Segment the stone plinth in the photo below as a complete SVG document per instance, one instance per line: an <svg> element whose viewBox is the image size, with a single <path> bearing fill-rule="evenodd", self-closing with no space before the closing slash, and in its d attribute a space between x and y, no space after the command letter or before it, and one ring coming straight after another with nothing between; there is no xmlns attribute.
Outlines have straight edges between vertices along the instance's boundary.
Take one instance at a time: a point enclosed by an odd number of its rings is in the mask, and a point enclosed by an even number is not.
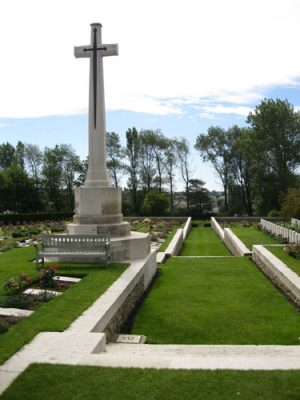
<svg viewBox="0 0 300 400"><path fill-rule="evenodd" d="M100 234L107 234L113 237L120 237L130 235L130 224L123 221L123 216L121 208L122 200L121 201L122 190L118 187L111 187L80 187L75 189L75 214L73 218L73 224L69 224L67 229L69 234L73 235Z"/></svg>
<svg viewBox="0 0 300 400"><path fill-rule="evenodd" d="M130 235L124 237L112 238L111 241L111 260L114 262L119 261L139 259L145 258L150 252L150 235L148 234L137 232L131 232Z"/></svg>

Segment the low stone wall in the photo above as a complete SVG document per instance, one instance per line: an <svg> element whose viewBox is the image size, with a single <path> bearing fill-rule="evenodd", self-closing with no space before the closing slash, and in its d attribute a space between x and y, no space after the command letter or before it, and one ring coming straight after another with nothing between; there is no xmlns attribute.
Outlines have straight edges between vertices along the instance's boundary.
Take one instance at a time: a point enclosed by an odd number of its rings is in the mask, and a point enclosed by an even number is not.
<svg viewBox="0 0 300 400"><path fill-rule="evenodd" d="M224 243L226 246L234 256L247 256L252 254L251 252L244 244L229 228L225 228L224 231Z"/></svg>
<svg viewBox="0 0 300 400"><path fill-rule="evenodd" d="M102 332L106 333L108 341L113 340L116 334L118 334L121 327L125 322L151 282L156 272L156 252L152 251L148 257L142 260L133 260L128 268L123 273L92 306L81 315L70 327L67 331L84 333L93 332Z"/></svg>
<svg viewBox="0 0 300 400"><path fill-rule="evenodd" d="M211 226L212 228L220 239L223 241L224 239L224 232L223 228L222 228L214 217L211 217Z"/></svg>
<svg viewBox="0 0 300 400"><path fill-rule="evenodd" d="M293 271L289 268L280 260L269 251L265 247L261 245L254 245L253 248L252 258L255 263L274 284L281 289L290 300L298 307L300 307L300 277Z"/></svg>
<svg viewBox="0 0 300 400"><path fill-rule="evenodd" d="M192 219L193 218L189 217L186 222L183 229L183 239L184 241L187 237L192 227Z"/></svg>
<svg viewBox="0 0 300 400"><path fill-rule="evenodd" d="M177 256L179 253L182 247L183 243L183 229L179 228L181 229L178 229L172 240L168 246L165 252L167 255L168 256Z"/></svg>

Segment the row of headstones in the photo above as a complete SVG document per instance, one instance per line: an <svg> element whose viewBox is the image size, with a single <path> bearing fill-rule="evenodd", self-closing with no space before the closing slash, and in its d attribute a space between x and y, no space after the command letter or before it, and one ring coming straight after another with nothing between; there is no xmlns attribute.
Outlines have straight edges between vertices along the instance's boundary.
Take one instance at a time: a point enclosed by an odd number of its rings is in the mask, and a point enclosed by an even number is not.
<svg viewBox="0 0 300 400"><path fill-rule="evenodd" d="M300 220L293 218L291 220L291 224L296 227L299 227L300 229Z"/></svg>
<svg viewBox="0 0 300 400"><path fill-rule="evenodd" d="M290 243L295 243L300 244L300 233L298 233L290 229L285 228L279 225L273 223L269 221L262 219L260 221L262 228L275 235L279 237L280 236L284 239L285 239Z"/></svg>

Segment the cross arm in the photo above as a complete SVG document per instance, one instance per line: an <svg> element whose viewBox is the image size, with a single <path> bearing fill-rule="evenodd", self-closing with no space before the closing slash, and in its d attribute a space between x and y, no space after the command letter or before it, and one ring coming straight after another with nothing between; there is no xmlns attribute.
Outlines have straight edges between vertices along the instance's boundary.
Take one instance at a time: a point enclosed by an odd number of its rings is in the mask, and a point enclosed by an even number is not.
<svg viewBox="0 0 300 400"><path fill-rule="evenodd" d="M106 48L106 50L105 51L101 51L101 55L104 56L113 56L118 55L118 44L110 44L108 45L104 44L100 46Z"/></svg>
<svg viewBox="0 0 300 400"><path fill-rule="evenodd" d="M118 55L118 45L116 44L111 44L105 45L107 44L100 44L98 48L94 49L102 55L100 56L111 56ZM90 57L91 53L93 52L93 48L92 47L88 45L89 46L82 46L74 47L74 54L76 58L85 58Z"/></svg>
<svg viewBox="0 0 300 400"><path fill-rule="evenodd" d="M85 46L80 46L74 47L74 56L77 58L85 57L86 58L90 57L90 52L85 51L85 49L89 48L89 45Z"/></svg>

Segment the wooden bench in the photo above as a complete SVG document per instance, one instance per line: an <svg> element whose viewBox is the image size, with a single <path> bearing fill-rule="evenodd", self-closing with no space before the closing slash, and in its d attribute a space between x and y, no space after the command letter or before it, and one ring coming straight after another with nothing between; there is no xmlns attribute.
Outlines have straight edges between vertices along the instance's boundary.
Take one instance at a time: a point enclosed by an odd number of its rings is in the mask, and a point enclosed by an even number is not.
<svg viewBox="0 0 300 400"><path fill-rule="evenodd" d="M105 260L106 266L110 266L110 237L107 235L43 235L41 244L43 248L39 252L39 244L35 243L36 253L36 265L38 269L40 263L44 266L44 258L59 257L60 260L64 258L80 259L84 260L97 258Z"/></svg>

